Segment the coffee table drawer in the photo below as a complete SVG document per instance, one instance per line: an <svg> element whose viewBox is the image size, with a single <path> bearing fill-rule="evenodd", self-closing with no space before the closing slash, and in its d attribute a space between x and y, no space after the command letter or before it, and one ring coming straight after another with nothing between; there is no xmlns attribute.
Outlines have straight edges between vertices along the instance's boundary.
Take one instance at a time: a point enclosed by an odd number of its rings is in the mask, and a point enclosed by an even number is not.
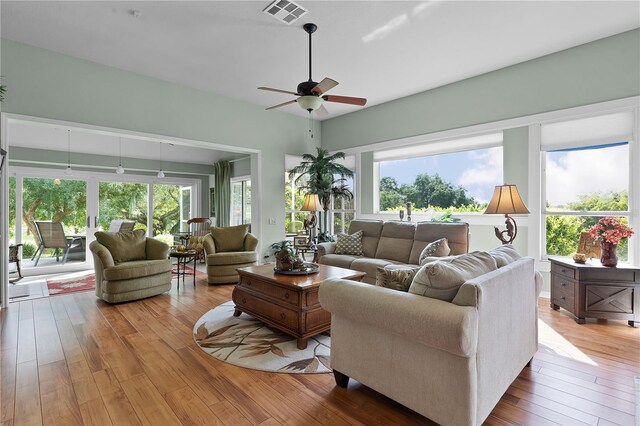
<svg viewBox="0 0 640 426"><path fill-rule="evenodd" d="M290 309L269 302L242 291L238 291L234 293L234 301L241 310L246 310L247 313L254 314L271 320L287 328L294 330L298 329L298 313Z"/></svg>
<svg viewBox="0 0 640 426"><path fill-rule="evenodd" d="M297 306L299 302L299 293L286 289L265 281L251 277L243 276L238 285L240 286L265 295L273 297L287 303Z"/></svg>

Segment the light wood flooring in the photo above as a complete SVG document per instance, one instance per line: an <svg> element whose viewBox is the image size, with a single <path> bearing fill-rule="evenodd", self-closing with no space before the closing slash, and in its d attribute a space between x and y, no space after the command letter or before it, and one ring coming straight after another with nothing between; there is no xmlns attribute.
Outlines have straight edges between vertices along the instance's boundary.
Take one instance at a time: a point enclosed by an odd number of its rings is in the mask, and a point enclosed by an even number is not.
<svg viewBox="0 0 640 426"><path fill-rule="evenodd" d="M189 284L167 294L140 301L112 306L97 300L92 291L13 303L1 313L1 370L0 421L1 425L74 424L120 425L137 424L167 425L180 424L235 425L320 424L346 425L432 424L427 419L352 380L348 389L336 388L331 374L307 375L272 374L235 367L208 356L194 344L191 335L192 325L207 310L230 299L232 286L208 286L200 277L196 288ZM623 321L593 322L579 326L565 313L549 310L548 300L540 299L540 350L534 359L532 368L523 370L487 420L487 424L549 424L632 425L634 421L634 376L640 375L640 330L629 327Z"/></svg>

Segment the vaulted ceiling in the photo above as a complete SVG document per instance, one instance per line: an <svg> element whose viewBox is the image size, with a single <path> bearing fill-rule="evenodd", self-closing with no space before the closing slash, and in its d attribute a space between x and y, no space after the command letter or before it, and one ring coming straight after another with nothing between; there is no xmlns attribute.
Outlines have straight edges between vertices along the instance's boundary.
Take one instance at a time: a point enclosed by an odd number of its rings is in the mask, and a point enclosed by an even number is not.
<svg viewBox="0 0 640 426"><path fill-rule="evenodd" d="M640 27L640 2L632 1L306 1L299 2L309 13L289 26L262 12L271 1L97 1L75 2L51 1L1 1L1 36L5 38L267 107L291 99L290 95L258 91L257 86L268 86L294 91L298 83L307 80L307 36L300 26L311 21L320 27L314 35L313 76L316 82L327 76L341 83L330 94L367 97L371 106ZM329 104L330 118L357 110L356 106ZM305 111L295 104L282 108L285 112L306 115Z"/></svg>

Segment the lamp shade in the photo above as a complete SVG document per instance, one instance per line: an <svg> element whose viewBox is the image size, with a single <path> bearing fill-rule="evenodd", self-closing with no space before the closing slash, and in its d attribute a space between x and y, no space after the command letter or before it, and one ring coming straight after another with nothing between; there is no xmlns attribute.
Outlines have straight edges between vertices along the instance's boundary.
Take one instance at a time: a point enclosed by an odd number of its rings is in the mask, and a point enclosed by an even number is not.
<svg viewBox="0 0 640 426"><path fill-rule="evenodd" d="M517 185L506 184L504 185L495 187L494 193L484 214L526 214L530 213L523 201L516 186Z"/></svg>
<svg viewBox="0 0 640 426"><path fill-rule="evenodd" d="M301 211L308 211L313 212L322 211L323 209L320 202L319 198L317 194L306 194L304 202L302 208L301 206Z"/></svg>
<svg viewBox="0 0 640 426"><path fill-rule="evenodd" d="M323 103L323 99L318 96L312 95L305 96L301 96L297 99L297 103L304 109L308 111L314 111L319 108Z"/></svg>

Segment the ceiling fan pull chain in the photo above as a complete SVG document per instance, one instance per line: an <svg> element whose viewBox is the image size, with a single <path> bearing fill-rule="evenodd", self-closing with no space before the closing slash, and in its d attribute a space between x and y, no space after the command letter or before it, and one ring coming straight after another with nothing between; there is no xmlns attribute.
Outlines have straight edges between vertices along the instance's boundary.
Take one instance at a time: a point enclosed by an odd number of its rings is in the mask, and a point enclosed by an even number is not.
<svg viewBox="0 0 640 426"><path fill-rule="evenodd" d="M312 111L309 111L309 128L310 138L312 139L314 138L313 131L313 126Z"/></svg>

